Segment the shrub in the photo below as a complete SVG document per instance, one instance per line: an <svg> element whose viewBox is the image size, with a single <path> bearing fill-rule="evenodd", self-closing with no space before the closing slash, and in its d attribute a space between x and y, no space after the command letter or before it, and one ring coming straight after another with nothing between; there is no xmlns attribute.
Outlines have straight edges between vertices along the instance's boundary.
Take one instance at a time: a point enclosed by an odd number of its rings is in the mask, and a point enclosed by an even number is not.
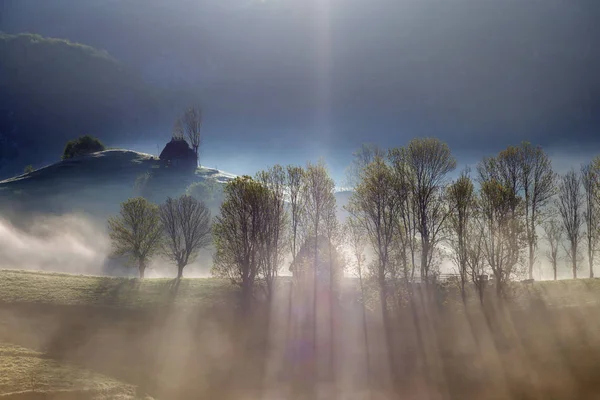
<svg viewBox="0 0 600 400"><path fill-rule="evenodd" d="M24 174L28 174L34 172L34 167L30 164L31 165L27 165L24 169Z"/></svg>
<svg viewBox="0 0 600 400"><path fill-rule="evenodd" d="M66 145L63 153L62 158L64 160L96 152L105 150L105 146L96 138L90 135L86 135L78 138L74 140L69 141Z"/></svg>
<svg viewBox="0 0 600 400"><path fill-rule="evenodd" d="M222 203L224 195L222 185L214 181L210 180L201 181L195 182L188 186L186 193L191 196L198 200L202 201L210 207L218 206Z"/></svg>

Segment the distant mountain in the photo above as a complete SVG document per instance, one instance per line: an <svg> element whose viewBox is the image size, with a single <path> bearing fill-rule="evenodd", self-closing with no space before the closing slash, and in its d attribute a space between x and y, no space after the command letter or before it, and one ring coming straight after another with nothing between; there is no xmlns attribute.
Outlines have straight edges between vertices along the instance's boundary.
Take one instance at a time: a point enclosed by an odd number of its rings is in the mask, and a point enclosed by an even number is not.
<svg viewBox="0 0 600 400"><path fill-rule="evenodd" d="M0 178L10 176L22 170L25 165L32 164L38 166L59 156L67 140L88 133L100 137L109 144L118 137L120 142L127 142L127 132L138 132L160 118L163 110L157 93L143 82L139 76L126 68L107 53L91 47L63 40L47 38L32 34L9 35L0 33Z"/></svg>

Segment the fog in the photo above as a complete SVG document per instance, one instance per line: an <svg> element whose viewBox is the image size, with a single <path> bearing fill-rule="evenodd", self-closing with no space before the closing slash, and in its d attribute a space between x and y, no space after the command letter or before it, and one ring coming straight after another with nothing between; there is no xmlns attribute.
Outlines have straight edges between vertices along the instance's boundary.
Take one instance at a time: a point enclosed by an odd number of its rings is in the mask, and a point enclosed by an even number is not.
<svg viewBox="0 0 600 400"><path fill-rule="evenodd" d="M105 222L86 214L70 213L61 215L43 215L27 216L13 215L9 218L0 218L0 269L38 270L90 275L137 276L137 270L124 258L111 257L111 248ZM188 265L183 273L185 277L203 277L208 276L212 250L204 248L194 264ZM156 278L163 277L174 277L176 273L175 267L158 257L150 263L146 277Z"/></svg>

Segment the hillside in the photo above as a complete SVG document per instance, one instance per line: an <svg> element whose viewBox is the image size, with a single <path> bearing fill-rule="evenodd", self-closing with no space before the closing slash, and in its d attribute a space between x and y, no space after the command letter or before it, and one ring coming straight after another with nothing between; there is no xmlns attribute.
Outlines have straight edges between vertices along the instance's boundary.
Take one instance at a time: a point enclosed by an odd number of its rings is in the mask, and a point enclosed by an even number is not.
<svg viewBox="0 0 600 400"><path fill-rule="evenodd" d="M0 182L0 208L11 209L19 211L43 213L47 212L60 213L77 211L88 213L101 218L117 212L120 203L130 197L140 195L142 190L146 190L145 195L158 203L168 196L176 196L184 192L191 183L207 180L222 184L235 177L218 170L199 167L195 172L184 172L161 167L160 161L155 156L128 150L107 150L86 156L60 161L32 172L9 179Z"/></svg>
<svg viewBox="0 0 600 400"><path fill-rule="evenodd" d="M115 139L130 140L128 132L138 132L157 121L162 109L158 94L135 73L105 52L82 44L31 34L12 35L0 33L0 140L0 178L10 176L28 164L37 166L59 154L66 141L84 133L90 133L100 136L109 143Z"/></svg>

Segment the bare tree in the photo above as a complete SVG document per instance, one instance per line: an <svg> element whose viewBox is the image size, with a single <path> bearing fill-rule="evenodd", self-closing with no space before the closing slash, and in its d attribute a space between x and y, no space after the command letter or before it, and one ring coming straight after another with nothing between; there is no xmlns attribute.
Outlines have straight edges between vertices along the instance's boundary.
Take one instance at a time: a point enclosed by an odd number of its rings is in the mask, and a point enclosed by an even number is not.
<svg viewBox="0 0 600 400"><path fill-rule="evenodd" d="M483 228L477 208L475 208L473 216L467 221L466 238L465 242L466 254L465 259L468 273L471 281L474 285L479 297L480 303L483 303L486 280L486 266L485 261Z"/></svg>
<svg viewBox="0 0 600 400"><path fill-rule="evenodd" d="M172 131L172 137L175 139L183 140L185 137L185 131L182 119L181 117L177 117L175 121Z"/></svg>
<svg viewBox="0 0 600 400"><path fill-rule="evenodd" d="M560 179L557 207L560 215L567 240L570 244L565 249L572 265L573 278L577 278L577 267L579 244L582 236L581 229L584 222L583 217L583 196L581 190L581 179L575 170L571 170Z"/></svg>
<svg viewBox="0 0 600 400"><path fill-rule="evenodd" d="M286 184L289 198L290 218L290 246L292 257L292 266L295 266L296 256L298 252L299 232L301 221L304 211L302 191L303 184L304 170L302 167L289 165L286 169ZM291 271L296 275L297 275L296 271Z"/></svg>
<svg viewBox="0 0 600 400"><path fill-rule="evenodd" d="M390 258L397 228L397 221L400 211L401 198L399 198L395 189L398 183L390 166L381 157L376 157L374 161L366 167L362 179L349 200L348 211L363 228L376 257L376 275L379 286L381 304L383 308L387 310L387 300L388 294L387 279L390 274Z"/></svg>
<svg viewBox="0 0 600 400"><path fill-rule="evenodd" d="M181 279L183 275L183 270L185 266L194 261L200 249L210 244L211 236L210 212L203 202L198 200L191 196L184 195L175 199L169 197L160 207L160 216L166 237L163 248L164 255L175 263L177 267L177 279Z"/></svg>
<svg viewBox="0 0 600 400"><path fill-rule="evenodd" d="M149 261L158 251L163 232L159 212L158 206L149 202L145 199L141 197L137 197L128 200L122 203L119 215L108 220L109 236L111 240L114 254L119 256L128 255L137 262L140 279L144 277L145 270Z"/></svg>
<svg viewBox="0 0 600 400"><path fill-rule="evenodd" d="M287 217L285 206L286 172L280 165L275 165L267 170L258 172L255 179L262 184L268 190L263 203L264 210L262 214L264 227L261 232L260 242L261 246L261 277L264 279L267 298L271 301L275 280L278 275L283 259L284 254L283 249L285 239L285 232L287 221Z"/></svg>
<svg viewBox="0 0 600 400"><path fill-rule="evenodd" d="M200 107L190 106L184 113L181 119L181 121L185 135L190 145L194 151L196 155L197 160L199 160L199 148L201 144L201 130L203 119L203 115L202 111Z"/></svg>
<svg viewBox="0 0 600 400"><path fill-rule="evenodd" d="M516 272L516 268L519 262L521 250L526 246L525 239L523 200L515 194L511 180L507 179L500 181L493 177L497 174L495 159L485 159L479 164L478 169L480 182L479 219L483 241L483 250L484 256L495 277L498 296L503 294L506 284Z"/></svg>
<svg viewBox="0 0 600 400"><path fill-rule="evenodd" d="M456 161L447 145L435 138L412 139L405 149L395 149L391 151L391 158L396 161L400 157L411 172L413 180L411 188L416 207L417 226L421 239L421 278L427 281L435 252L437 242L439 242L441 230L448 214L444 207L445 203L443 199L446 183L446 175L456 168Z"/></svg>
<svg viewBox="0 0 600 400"><path fill-rule="evenodd" d="M416 257L418 250L418 244L417 237L418 227L417 204L413 189L415 178L414 173L406 161L401 155L401 150L390 150L390 158L392 162L394 175L396 180L395 191L400 203L399 217L397 221L397 237L399 244L396 249L397 257L404 266L404 279L408 282L414 280L417 262ZM401 265L396 269L403 269Z"/></svg>
<svg viewBox="0 0 600 400"><path fill-rule="evenodd" d="M584 191L584 217L586 229L587 255L589 266L589 274L590 278L594 278L594 262L598 244L600 231L600 217L598 208L597 199L600 193L599 180L599 172L592 163L582 166L581 173L581 179Z"/></svg>
<svg viewBox="0 0 600 400"><path fill-rule="evenodd" d="M360 181L361 176L366 166L370 164L376 157L384 158L386 156L386 152L375 144L362 144L360 148L357 151L353 152L353 160L346 170L346 176L347 184L351 187L355 187Z"/></svg>
<svg viewBox="0 0 600 400"><path fill-rule="evenodd" d="M364 231L376 258L373 264L375 269L374 273L379 287L379 297L388 350L390 367L393 372L395 363L391 333L391 321L388 300L391 294L388 285L388 278L393 274L395 267L393 263L393 254L398 226L398 220L401 209L402 198L398 196L401 191L397 189L398 181L391 167L380 157L375 157L374 161L369 164L363 172L361 181L356 187L349 201L348 210L355 220Z"/></svg>
<svg viewBox="0 0 600 400"><path fill-rule="evenodd" d="M528 264L529 270L529 279L533 279L533 266L535 262L535 254L537 250L538 239L536 232L542 221L542 211L554 194L556 190L555 181L555 175L552 169L551 160L543 150L539 147L534 147L529 142L525 142L520 145L519 151L521 155L519 169L521 186L524 190L526 231L529 255Z"/></svg>
<svg viewBox="0 0 600 400"><path fill-rule="evenodd" d="M544 231L544 238L549 248L546 253L547 259L550 261L553 271L554 280L557 280L557 268L558 264L559 256L558 257L559 246L562 240L563 234L563 227L559 221L555 218L552 218L544 222L542 226Z"/></svg>
<svg viewBox="0 0 600 400"><path fill-rule="evenodd" d="M334 195L335 184L331 178L323 161L322 160L317 164L308 163L303 176L303 187L302 191L306 223L311 236L315 238L314 245L314 259L315 273L318 262L318 252L317 247L319 242L318 237L324 233L325 223L325 219L328 214L336 209L336 201ZM316 285L316 272L314 277Z"/></svg>
<svg viewBox="0 0 600 400"><path fill-rule="evenodd" d="M316 351L317 341L317 317L319 300L318 298L318 272L319 262L318 258L319 252L318 248L321 235L325 235L325 225L326 219L331 213L335 214L336 206L336 201L334 195L335 184L331 178L323 161L322 160L317 164L308 163L303 178L303 192L304 216L309 237L314 239L314 262L312 270L313 284L312 308L313 312L313 351Z"/></svg>
<svg viewBox="0 0 600 400"><path fill-rule="evenodd" d="M452 211L448 219L449 232L448 243L452 253L452 257L458 268L461 282L461 293L463 300L466 300L465 293L465 284L469 280L468 265L468 246L470 222L475 204L475 198L474 185L468 174L468 171L464 171L456 181L448 187L448 197L449 207Z"/></svg>

